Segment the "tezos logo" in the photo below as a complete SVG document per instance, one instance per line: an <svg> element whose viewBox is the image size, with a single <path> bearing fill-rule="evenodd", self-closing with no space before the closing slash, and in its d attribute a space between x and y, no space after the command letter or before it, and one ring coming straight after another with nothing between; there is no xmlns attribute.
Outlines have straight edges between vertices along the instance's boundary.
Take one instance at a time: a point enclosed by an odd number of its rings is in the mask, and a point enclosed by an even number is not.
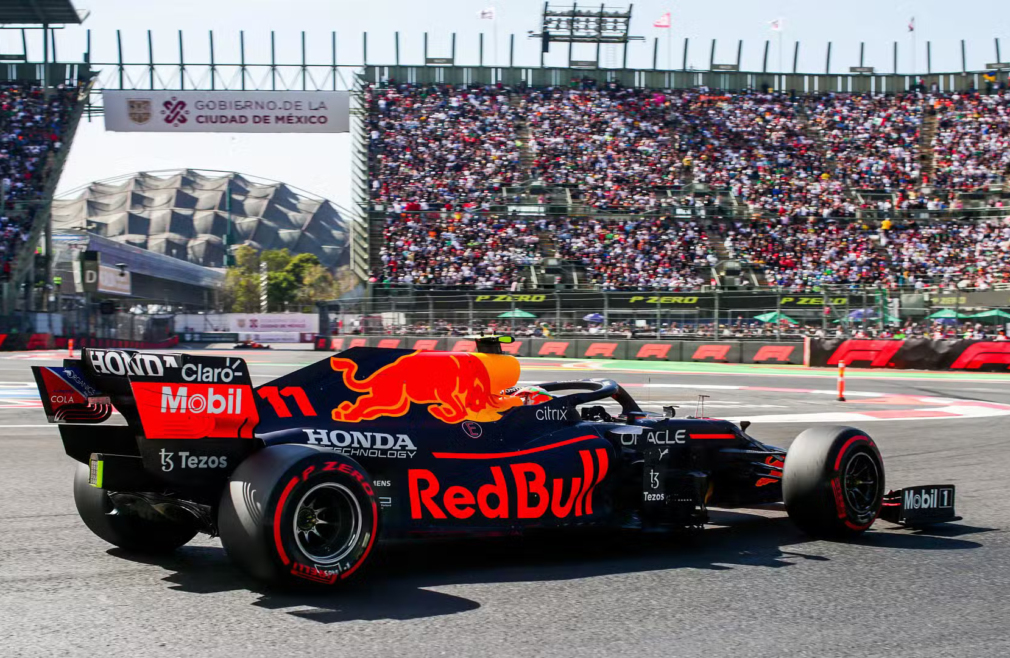
<svg viewBox="0 0 1010 658"><path fill-rule="evenodd" d="M464 432L470 437L476 439L482 437L482 428L480 424L474 421L464 421L461 426Z"/></svg>
<svg viewBox="0 0 1010 658"><path fill-rule="evenodd" d="M179 386L173 392L174 386L162 386L160 413L201 413L238 415L242 413L242 388L224 388L222 394L215 392L215 387L208 387L205 395L196 394L188 395L188 386Z"/></svg>
<svg viewBox="0 0 1010 658"><path fill-rule="evenodd" d="M182 452L176 453L167 451L163 449L160 452L161 467L163 472L171 472L175 467L174 456L178 453L179 461L179 465L181 469L208 469L227 468L227 456L192 455L188 452Z"/></svg>

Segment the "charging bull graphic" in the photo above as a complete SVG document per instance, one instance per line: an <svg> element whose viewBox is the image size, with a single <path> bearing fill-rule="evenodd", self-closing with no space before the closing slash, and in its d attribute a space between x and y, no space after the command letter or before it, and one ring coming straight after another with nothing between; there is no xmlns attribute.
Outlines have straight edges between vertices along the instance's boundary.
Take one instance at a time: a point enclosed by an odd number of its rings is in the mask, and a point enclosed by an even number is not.
<svg viewBox="0 0 1010 658"><path fill-rule="evenodd" d="M403 356L362 379L357 379L358 364L348 358L330 357L333 370L342 373L343 382L351 391L364 393L353 402L342 402L332 413L333 421L358 422L384 417L400 417L408 412L412 403L428 405L428 412L437 419L446 423L459 423L465 421L489 422L499 420L503 412L522 403L520 398L499 394L504 390L515 385L519 377L519 364L513 357L500 355L417 351Z"/></svg>

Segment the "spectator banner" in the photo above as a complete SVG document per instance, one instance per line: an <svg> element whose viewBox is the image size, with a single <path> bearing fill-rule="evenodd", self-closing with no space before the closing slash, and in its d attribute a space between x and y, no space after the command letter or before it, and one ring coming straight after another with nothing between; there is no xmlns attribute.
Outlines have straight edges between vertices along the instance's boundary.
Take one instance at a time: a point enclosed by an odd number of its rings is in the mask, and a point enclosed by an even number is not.
<svg viewBox="0 0 1010 658"><path fill-rule="evenodd" d="M581 358L622 359L627 359L627 341L620 340L590 339L580 339L576 341L576 357Z"/></svg>
<svg viewBox="0 0 1010 658"><path fill-rule="evenodd" d="M629 341L627 349L627 358L631 359L642 360L681 361L682 349L683 343L680 341L674 341L666 340L664 341Z"/></svg>
<svg viewBox="0 0 1010 658"><path fill-rule="evenodd" d="M600 313L605 307L614 310L654 310L658 304L663 310L712 310L717 307L714 293L676 293L656 294L648 292L608 292L605 299L603 294L591 292L552 292L506 293L492 292L474 295L448 290L417 292L411 299L397 299L397 308L404 311L415 310L426 310L430 307L437 310L458 310L465 296L472 297L474 310L502 310L521 309L549 319L560 308L597 309ZM798 294L779 296L773 293L763 294L749 294L719 293L718 308L725 310L763 310L781 308L783 312L801 310L822 311L826 301L823 296ZM827 303L834 307L861 307L865 301L861 295L835 295L827 297Z"/></svg>
<svg viewBox="0 0 1010 658"><path fill-rule="evenodd" d="M761 342L741 341L741 361L745 363L766 364L785 364L802 365L804 350L802 342Z"/></svg>
<svg viewBox="0 0 1010 658"><path fill-rule="evenodd" d="M709 342L695 341L684 341L682 349L682 361L729 363L739 363L741 359L741 343L737 341L713 341Z"/></svg>
<svg viewBox="0 0 1010 658"><path fill-rule="evenodd" d="M904 340L836 339L810 339L810 366L836 366L843 360L847 366L934 370L943 369L1004 372L1010 371L1010 341L942 340L917 338Z"/></svg>
<svg viewBox="0 0 1010 658"><path fill-rule="evenodd" d="M143 90L113 91L107 90L103 93L105 110L105 128L111 131L138 132L231 132L256 133L334 133L349 132L349 91L324 92L282 91L149 91Z"/></svg>
<svg viewBox="0 0 1010 658"><path fill-rule="evenodd" d="M577 341L573 339L533 339L530 356L537 357L548 357L571 358L576 357L576 349Z"/></svg>

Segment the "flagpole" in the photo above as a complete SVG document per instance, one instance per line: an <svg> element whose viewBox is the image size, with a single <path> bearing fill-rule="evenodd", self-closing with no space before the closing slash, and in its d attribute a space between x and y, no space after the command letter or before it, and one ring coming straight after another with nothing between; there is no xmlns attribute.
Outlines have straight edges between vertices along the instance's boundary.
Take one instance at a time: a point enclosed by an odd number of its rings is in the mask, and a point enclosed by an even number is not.
<svg viewBox="0 0 1010 658"><path fill-rule="evenodd" d="M492 60L495 67L498 67L498 31L497 27L498 23L497 16L498 18L498 13L497 0L492 0L492 6L494 13L492 21L493 25L493 43L494 55Z"/></svg>
<svg viewBox="0 0 1010 658"><path fill-rule="evenodd" d="M778 66L780 74L784 73L783 66L783 31L780 26L780 28L778 31L778 52L779 66Z"/></svg>
<svg viewBox="0 0 1010 658"><path fill-rule="evenodd" d="M913 85L917 82L915 81L916 75L916 34L915 17L912 17L911 26L912 26L911 35L912 48L911 57L912 65Z"/></svg>
<svg viewBox="0 0 1010 658"><path fill-rule="evenodd" d="M672 71L672 19L671 24L667 29L667 42L668 64L667 69Z"/></svg>

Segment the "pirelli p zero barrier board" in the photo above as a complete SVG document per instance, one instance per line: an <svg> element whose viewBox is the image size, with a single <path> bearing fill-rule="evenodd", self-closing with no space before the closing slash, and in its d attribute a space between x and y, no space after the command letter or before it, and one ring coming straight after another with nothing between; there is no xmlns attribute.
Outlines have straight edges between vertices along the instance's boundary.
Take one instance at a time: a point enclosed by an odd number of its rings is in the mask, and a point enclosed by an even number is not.
<svg viewBox="0 0 1010 658"><path fill-rule="evenodd" d="M502 344L503 352L521 357L674 361L724 363L763 363L803 365L804 349L802 342L721 341L637 340L595 338L525 338L517 337L512 344ZM376 347L467 352L476 351L474 341L461 337L373 336L317 336L314 349L328 351L340 351L354 347Z"/></svg>
<svg viewBox="0 0 1010 658"><path fill-rule="evenodd" d="M918 338L898 340L841 339L810 339L810 366L836 366L843 361L847 366L885 368L936 370L967 370L1005 372L1010 371L1010 341L948 340L936 340Z"/></svg>

